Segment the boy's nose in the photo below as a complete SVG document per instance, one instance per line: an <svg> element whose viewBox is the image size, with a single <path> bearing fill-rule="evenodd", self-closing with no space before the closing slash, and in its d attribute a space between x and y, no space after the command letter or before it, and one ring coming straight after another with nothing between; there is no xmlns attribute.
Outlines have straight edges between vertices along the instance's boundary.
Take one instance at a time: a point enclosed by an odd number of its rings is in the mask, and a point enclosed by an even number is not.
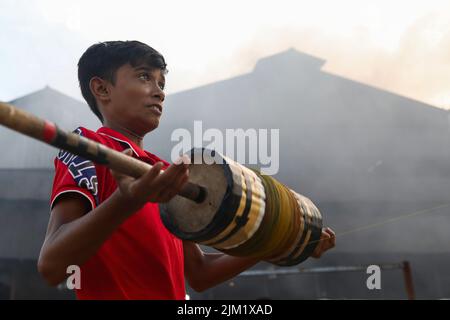
<svg viewBox="0 0 450 320"><path fill-rule="evenodd" d="M155 98L157 98L162 102L163 102L165 98L165 94L158 86L158 90L157 88L156 90L153 94L154 99Z"/></svg>

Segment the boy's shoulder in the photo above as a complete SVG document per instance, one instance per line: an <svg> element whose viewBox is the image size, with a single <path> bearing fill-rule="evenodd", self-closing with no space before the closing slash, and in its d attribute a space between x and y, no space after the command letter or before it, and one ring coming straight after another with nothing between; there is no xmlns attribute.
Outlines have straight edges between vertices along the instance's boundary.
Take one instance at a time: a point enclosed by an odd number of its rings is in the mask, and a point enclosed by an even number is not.
<svg viewBox="0 0 450 320"><path fill-rule="evenodd" d="M119 141L108 135L102 134L100 129L96 131L89 129L85 127L80 126L73 130L73 132L81 136L98 143L103 145L107 147L120 152L124 150L126 147L123 143Z"/></svg>
<svg viewBox="0 0 450 320"><path fill-rule="evenodd" d="M87 138L96 140L101 137L98 133L85 127L80 126L73 130L73 132L79 135Z"/></svg>
<svg viewBox="0 0 450 320"><path fill-rule="evenodd" d="M73 131L73 132L79 135L94 141L108 146L113 148L117 150L119 145L120 145L117 141L106 135L101 134L98 130L96 131L80 126Z"/></svg>

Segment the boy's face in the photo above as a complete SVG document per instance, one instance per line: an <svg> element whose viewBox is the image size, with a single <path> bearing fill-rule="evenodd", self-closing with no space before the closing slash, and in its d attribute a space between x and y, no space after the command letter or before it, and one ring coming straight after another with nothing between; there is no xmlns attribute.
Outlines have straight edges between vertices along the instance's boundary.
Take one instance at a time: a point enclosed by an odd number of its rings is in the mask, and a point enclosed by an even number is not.
<svg viewBox="0 0 450 320"><path fill-rule="evenodd" d="M151 68L146 64L133 67L129 64L121 66L116 72L115 79L115 85L108 84L109 97L108 102L103 109L103 114L106 121L110 121L143 136L147 133L158 127L165 97L164 91L165 79L163 73L160 69Z"/></svg>

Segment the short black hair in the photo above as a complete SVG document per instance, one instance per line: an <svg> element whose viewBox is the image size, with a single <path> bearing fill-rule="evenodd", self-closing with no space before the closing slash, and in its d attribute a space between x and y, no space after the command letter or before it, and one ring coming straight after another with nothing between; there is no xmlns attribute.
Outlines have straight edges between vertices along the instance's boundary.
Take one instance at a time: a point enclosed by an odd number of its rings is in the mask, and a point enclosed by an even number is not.
<svg viewBox="0 0 450 320"><path fill-rule="evenodd" d="M138 41L107 41L94 44L88 48L81 57L78 63L78 77L81 93L91 109L103 124L103 117L98 108L95 98L90 89L90 80L96 76L109 81L114 85L116 71L122 66L129 63L134 67L144 63L153 68L162 70L164 74L167 73L165 58L157 51L148 45Z"/></svg>

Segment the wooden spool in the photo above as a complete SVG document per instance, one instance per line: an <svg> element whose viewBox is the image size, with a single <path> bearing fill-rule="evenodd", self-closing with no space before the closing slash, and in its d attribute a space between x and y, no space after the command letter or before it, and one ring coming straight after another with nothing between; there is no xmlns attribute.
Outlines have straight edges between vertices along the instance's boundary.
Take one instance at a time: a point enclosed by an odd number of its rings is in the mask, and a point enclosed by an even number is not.
<svg viewBox="0 0 450 320"><path fill-rule="evenodd" d="M296 265L309 257L320 239L322 227L321 213L309 199L289 189L272 178L258 173L216 152L205 149L191 149L190 182L203 187L207 190L206 199L200 204L177 195L168 203L160 204L161 218L166 227L179 238L210 246L228 254L236 256L258 257L274 264L285 266Z"/></svg>

